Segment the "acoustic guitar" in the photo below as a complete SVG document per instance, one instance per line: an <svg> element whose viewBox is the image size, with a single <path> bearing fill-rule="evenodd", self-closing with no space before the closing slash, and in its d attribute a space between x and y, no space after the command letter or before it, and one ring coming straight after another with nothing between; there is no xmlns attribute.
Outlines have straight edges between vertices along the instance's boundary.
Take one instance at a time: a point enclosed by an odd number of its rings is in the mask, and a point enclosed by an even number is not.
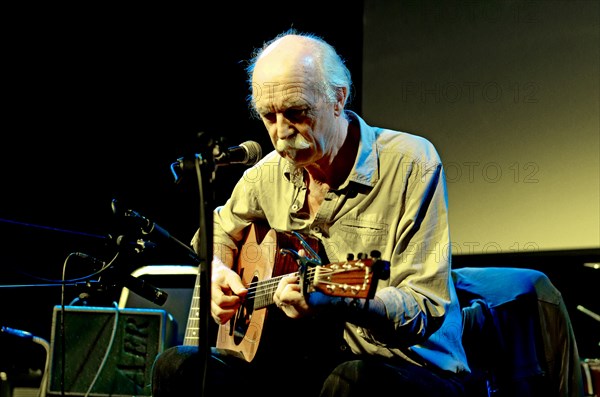
<svg viewBox="0 0 600 397"><path fill-rule="evenodd" d="M244 301L232 319L225 324L219 325L216 338L216 347L229 349L241 354L246 361L251 362L258 352L263 332L267 325L275 291L281 278L290 275L299 275L306 294L318 291L330 296L373 299L378 279L385 279L389 273L389 263L376 257L354 259L325 265L310 266L304 269L299 266L298 256L292 254L300 249L317 250L318 240L314 238L304 238L296 233L280 231L257 224L252 224L241 247L237 260L236 269L248 291ZM197 345L199 335L199 278L197 276L184 339L184 345Z"/></svg>

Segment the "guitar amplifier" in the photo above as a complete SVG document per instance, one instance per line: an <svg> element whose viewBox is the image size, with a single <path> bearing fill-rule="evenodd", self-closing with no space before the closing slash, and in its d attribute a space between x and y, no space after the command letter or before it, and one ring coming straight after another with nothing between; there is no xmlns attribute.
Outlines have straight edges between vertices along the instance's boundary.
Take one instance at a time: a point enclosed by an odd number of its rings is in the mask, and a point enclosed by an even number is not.
<svg viewBox="0 0 600 397"><path fill-rule="evenodd" d="M47 388L47 396L97 396L128 397L151 396L151 370L155 357L166 348L174 344L172 317L163 309L112 308L108 307L95 307L65 306L64 313L61 306L54 306L50 346L51 347Z"/></svg>

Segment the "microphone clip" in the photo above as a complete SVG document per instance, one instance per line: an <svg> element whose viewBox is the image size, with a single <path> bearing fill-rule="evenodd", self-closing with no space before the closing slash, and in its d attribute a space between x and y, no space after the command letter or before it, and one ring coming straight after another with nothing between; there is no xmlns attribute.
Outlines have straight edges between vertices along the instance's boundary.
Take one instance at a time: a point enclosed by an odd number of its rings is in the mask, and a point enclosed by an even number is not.
<svg viewBox="0 0 600 397"><path fill-rule="evenodd" d="M109 239L116 245L121 252L125 251L126 253L141 254L148 249L153 249L157 247L157 244L151 241L140 238L132 238L126 235L119 235L115 237L109 235Z"/></svg>

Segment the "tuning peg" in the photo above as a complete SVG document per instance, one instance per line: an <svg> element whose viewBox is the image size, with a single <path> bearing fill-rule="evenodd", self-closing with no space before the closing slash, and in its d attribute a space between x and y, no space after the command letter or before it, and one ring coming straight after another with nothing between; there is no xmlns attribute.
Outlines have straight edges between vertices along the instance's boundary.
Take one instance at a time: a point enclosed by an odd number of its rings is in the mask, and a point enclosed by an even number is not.
<svg viewBox="0 0 600 397"><path fill-rule="evenodd" d="M354 260L354 254L350 253L348 253L346 259L348 260L346 261L350 261Z"/></svg>

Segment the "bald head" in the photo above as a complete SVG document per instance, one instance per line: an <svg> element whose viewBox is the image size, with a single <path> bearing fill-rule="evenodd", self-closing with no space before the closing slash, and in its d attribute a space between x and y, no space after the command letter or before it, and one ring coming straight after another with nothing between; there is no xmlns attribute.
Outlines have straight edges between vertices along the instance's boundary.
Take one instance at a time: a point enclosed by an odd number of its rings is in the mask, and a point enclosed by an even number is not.
<svg viewBox="0 0 600 397"><path fill-rule="evenodd" d="M286 32L268 42L261 48L255 51L254 56L250 62L247 71L252 90L251 107L255 110L257 95L264 95L266 90L276 84L286 84L292 80L311 86L314 93L331 101L335 101L337 96L337 89L345 88L346 99L350 96L351 79L349 71L333 47L317 36L310 34L300 34L293 32Z"/></svg>
<svg viewBox="0 0 600 397"><path fill-rule="evenodd" d="M274 41L265 48L258 58L252 76L253 95L255 104L259 100L258 95L268 95L274 89L281 87L292 96L300 89L314 93L318 96L325 92L326 82L323 76L318 47L313 40L306 37L295 35L288 35Z"/></svg>
<svg viewBox="0 0 600 397"><path fill-rule="evenodd" d="M258 57L259 62L263 58L272 56L274 57L281 56L286 57L295 56L300 57L313 56L319 52L319 42L309 37L293 34L288 34L274 40L264 47Z"/></svg>

